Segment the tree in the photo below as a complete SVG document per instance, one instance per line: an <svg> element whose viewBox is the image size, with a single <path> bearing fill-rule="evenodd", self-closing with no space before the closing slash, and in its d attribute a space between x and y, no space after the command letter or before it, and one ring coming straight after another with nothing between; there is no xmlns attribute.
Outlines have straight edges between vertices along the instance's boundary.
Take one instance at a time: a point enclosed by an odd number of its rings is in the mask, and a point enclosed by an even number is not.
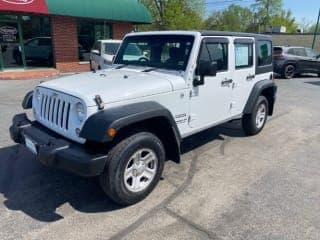
<svg viewBox="0 0 320 240"><path fill-rule="evenodd" d="M203 29L203 21L202 17L204 14L205 8L205 4L204 0L142 0L142 4L143 2L150 11L153 19L153 24L143 27L144 30L178 30L199 29Z"/></svg>
<svg viewBox="0 0 320 240"><path fill-rule="evenodd" d="M256 20L258 24L264 27L264 31L266 31L268 27L270 27L272 22L272 18L277 15L281 14L281 12L283 8L283 4L282 0L256 0L256 3L251 6L253 10L256 14Z"/></svg>
<svg viewBox="0 0 320 240"><path fill-rule="evenodd" d="M253 22L254 20L254 15L252 11L248 8L232 4L225 10L221 12L213 12L210 17L206 20L205 24L206 28L211 30L232 31L237 31L244 32L251 31Z"/></svg>
<svg viewBox="0 0 320 240"><path fill-rule="evenodd" d="M281 13L274 16L272 18L270 22L271 24L271 26L285 26L288 33L292 33L296 32L298 28L298 24L297 24L295 19L292 15L292 14L291 10L285 11L287 10L282 10Z"/></svg>

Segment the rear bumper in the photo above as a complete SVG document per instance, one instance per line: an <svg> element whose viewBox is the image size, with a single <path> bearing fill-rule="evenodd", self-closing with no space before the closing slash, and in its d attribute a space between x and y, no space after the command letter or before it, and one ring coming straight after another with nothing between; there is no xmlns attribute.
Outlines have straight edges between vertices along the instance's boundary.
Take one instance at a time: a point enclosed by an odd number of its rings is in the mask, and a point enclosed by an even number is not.
<svg viewBox="0 0 320 240"><path fill-rule="evenodd" d="M36 156L37 160L44 164L44 165L64 170L82 176L88 177L97 176L101 174L105 166L107 156L105 155L91 153L84 145L80 145L67 140L44 127L36 122L31 122L27 117L25 113L14 116L12 125L10 128L10 134L13 141L20 144L26 145L26 138L29 143L32 142L33 149L32 151Z"/></svg>

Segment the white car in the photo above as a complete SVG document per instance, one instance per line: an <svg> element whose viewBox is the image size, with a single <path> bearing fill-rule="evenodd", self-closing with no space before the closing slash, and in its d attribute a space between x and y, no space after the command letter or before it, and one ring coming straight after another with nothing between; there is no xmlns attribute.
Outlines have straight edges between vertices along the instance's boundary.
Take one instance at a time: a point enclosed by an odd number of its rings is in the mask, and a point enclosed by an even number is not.
<svg viewBox="0 0 320 240"><path fill-rule="evenodd" d="M98 40L94 45L90 55L90 66L92 70L95 69L104 69L110 67L117 52L120 46L122 41L120 40Z"/></svg>
<svg viewBox="0 0 320 240"><path fill-rule="evenodd" d="M114 60L112 68L105 70L80 74L41 83L34 91L27 94L22 104L25 109L33 109L35 121L30 121L24 113L15 116L10 131L12 139L17 143L24 144L43 164L75 173L82 176L99 176L101 185L107 196L119 204L128 205L141 201L152 191L159 181L167 159L180 163L180 145L183 139L204 130L232 120L241 119L244 132L248 135L256 135L263 129L268 117L273 114L277 88L274 82L273 71L272 44L270 36L230 32L169 31L165 32L153 32L131 33L126 36Z"/></svg>

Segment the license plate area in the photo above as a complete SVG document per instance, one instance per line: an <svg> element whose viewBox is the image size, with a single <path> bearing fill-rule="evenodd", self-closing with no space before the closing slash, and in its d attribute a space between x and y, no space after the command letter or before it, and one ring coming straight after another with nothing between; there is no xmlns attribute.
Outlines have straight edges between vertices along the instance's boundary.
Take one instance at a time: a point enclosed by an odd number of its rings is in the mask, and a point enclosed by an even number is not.
<svg viewBox="0 0 320 240"><path fill-rule="evenodd" d="M23 136L25 137L25 144L28 149L34 154L36 155L38 154L37 147L37 146L34 140L33 140L27 136Z"/></svg>

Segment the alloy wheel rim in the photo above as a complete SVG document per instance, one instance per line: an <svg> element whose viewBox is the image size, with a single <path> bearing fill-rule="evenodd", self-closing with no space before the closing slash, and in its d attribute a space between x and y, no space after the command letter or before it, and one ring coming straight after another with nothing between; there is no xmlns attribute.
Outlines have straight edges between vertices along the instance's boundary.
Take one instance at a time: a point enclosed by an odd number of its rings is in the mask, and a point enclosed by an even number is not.
<svg viewBox="0 0 320 240"><path fill-rule="evenodd" d="M287 65L286 72L286 76L289 77L293 77L295 70L294 66L290 65L288 67Z"/></svg>
<svg viewBox="0 0 320 240"><path fill-rule="evenodd" d="M258 129L262 128L265 122L266 116L267 115L266 110L266 105L264 104L260 104L260 107L259 105L256 117L256 126Z"/></svg>
<svg viewBox="0 0 320 240"><path fill-rule="evenodd" d="M124 174L124 182L127 189L132 192L140 192L145 190L151 184L155 177L157 172L158 164L158 159L154 151L150 149L144 148L146 149L141 149L135 152L130 158L126 166Z"/></svg>

